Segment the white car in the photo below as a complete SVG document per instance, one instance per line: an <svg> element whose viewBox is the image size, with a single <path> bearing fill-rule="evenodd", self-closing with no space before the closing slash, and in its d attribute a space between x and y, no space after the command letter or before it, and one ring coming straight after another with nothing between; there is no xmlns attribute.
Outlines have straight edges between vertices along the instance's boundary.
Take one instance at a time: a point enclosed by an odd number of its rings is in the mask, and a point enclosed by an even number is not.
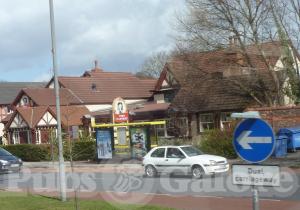
<svg viewBox="0 0 300 210"><path fill-rule="evenodd" d="M151 177L155 177L159 173L171 173L182 172L188 174L192 174L193 177L198 179L203 177L203 175L213 175L219 173L226 173L229 169L229 165L226 158L219 156L205 154L196 148L187 144L186 146L162 146L154 148L148 153L144 156L143 160L143 164L145 171L146 176Z"/></svg>

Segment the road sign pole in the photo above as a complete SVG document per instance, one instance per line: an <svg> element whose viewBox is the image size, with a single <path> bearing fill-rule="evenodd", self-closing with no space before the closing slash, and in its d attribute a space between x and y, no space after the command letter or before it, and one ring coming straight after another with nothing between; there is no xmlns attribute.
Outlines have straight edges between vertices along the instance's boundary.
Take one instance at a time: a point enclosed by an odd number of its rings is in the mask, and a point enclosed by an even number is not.
<svg viewBox="0 0 300 210"><path fill-rule="evenodd" d="M253 196L253 210L259 210L259 196L258 189L254 186L252 186Z"/></svg>

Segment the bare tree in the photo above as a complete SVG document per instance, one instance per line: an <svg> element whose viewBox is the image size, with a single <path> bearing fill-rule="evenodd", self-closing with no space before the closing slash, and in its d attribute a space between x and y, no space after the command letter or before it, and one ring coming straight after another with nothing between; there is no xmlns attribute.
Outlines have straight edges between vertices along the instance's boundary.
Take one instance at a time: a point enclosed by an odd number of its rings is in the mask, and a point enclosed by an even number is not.
<svg viewBox="0 0 300 210"><path fill-rule="evenodd" d="M283 22L285 15L285 10L278 11L278 1L266 0L187 0L187 12L180 18L178 18L180 35L177 40L183 48L184 51L197 51L231 48L240 54L244 66L254 70L251 75L250 83L243 80L231 78L226 78L232 80L232 84L238 87L254 99L258 104L271 106L282 105L285 103L284 98L288 95L294 99L298 97L298 93L292 90L299 88L293 81L298 81L297 71L294 67L296 53L291 47L289 39L287 27L283 27ZM264 48L262 43L275 40L281 43L280 50L284 55L283 71L274 71L275 65L271 62L272 58L276 56L282 59L282 55L275 55ZM257 67L251 53L248 49L250 45L255 49L255 56L263 62L266 70L262 73ZM230 42L228 42L228 37L233 37ZM239 64L237 61L237 69Z"/></svg>
<svg viewBox="0 0 300 210"><path fill-rule="evenodd" d="M157 78L159 77L162 70L169 57L168 53L164 51L163 51L153 54L147 58L145 60L142 64L139 71L135 74L139 77L144 78Z"/></svg>

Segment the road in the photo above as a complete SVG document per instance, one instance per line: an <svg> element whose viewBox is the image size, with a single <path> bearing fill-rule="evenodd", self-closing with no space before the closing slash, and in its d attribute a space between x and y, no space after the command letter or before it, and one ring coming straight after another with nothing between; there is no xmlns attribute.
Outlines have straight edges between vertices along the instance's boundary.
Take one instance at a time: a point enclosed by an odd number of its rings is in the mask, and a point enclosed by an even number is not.
<svg viewBox="0 0 300 210"><path fill-rule="evenodd" d="M141 171L134 171L126 169L121 170L101 172L88 171L90 170L71 173L67 172L67 186L68 192L72 194L75 190L80 193L90 193L91 197L98 193L107 193L101 198L117 202L121 202L125 201L131 203L151 203L152 200L158 199L157 204L163 197L176 198L175 202L180 200L185 201L194 198L198 201L202 199L216 199L218 200L213 202L222 202L217 199L236 199L240 202L242 198L247 198L248 204L252 194L250 186L237 186L232 184L230 175L225 175L213 177L205 177L199 180L192 179L188 176L178 175L174 176L162 175L156 178L148 178L144 177ZM30 191L38 194L51 193L59 191L58 173L54 171L44 171L34 172L25 170L19 174L4 174L0 175L0 189L19 191ZM282 177L281 187L258 187L261 201L283 201L300 202L300 190L299 186L300 174L292 172L282 172ZM172 200L169 205L163 201L163 205L172 206ZM165 201L169 200L164 198Z"/></svg>

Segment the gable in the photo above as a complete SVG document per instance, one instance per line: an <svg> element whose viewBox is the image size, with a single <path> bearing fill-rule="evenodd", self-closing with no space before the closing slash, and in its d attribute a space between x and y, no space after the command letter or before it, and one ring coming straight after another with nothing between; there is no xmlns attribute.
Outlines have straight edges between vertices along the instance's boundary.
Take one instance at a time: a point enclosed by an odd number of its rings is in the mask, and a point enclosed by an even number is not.
<svg viewBox="0 0 300 210"><path fill-rule="evenodd" d="M38 123L37 126L44 126L57 125L57 121L56 120L51 113L47 112L46 112Z"/></svg>
<svg viewBox="0 0 300 210"><path fill-rule="evenodd" d="M10 124L10 128L22 128L29 127L27 123L26 122L19 113L17 113L12 121L11 126Z"/></svg>
<svg viewBox="0 0 300 210"><path fill-rule="evenodd" d="M156 85L155 88L156 91L159 91L163 89L169 88L173 88L179 85L178 81L175 78L172 72L170 71L169 70L169 64L167 63L164 68L164 69L161 73Z"/></svg>
<svg viewBox="0 0 300 210"><path fill-rule="evenodd" d="M162 86L163 88L165 83L166 85L167 83L168 87L172 87L178 85L178 83L171 72L169 71L167 71L165 80L163 82Z"/></svg>

